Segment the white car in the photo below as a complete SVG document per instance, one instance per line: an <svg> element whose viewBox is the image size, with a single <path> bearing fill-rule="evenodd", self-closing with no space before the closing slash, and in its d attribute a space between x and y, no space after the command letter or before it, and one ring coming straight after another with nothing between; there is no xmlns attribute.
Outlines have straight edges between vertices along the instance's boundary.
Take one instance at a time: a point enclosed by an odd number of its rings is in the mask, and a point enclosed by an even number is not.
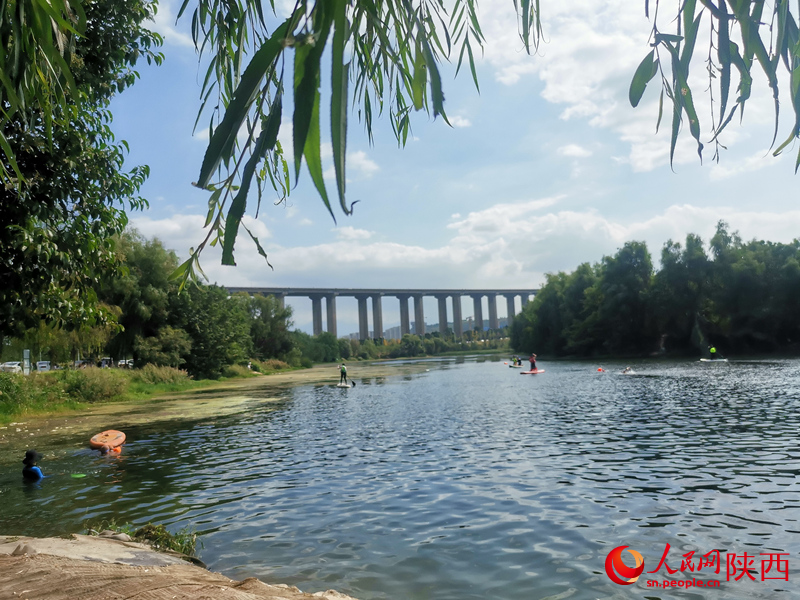
<svg viewBox="0 0 800 600"><path fill-rule="evenodd" d="M7 362L0 365L0 369L4 372L17 373L21 373L22 369L21 362L17 361L10 361L12 362Z"/></svg>
<svg viewBox="0 0 800 600"><path fill-rule="evenodd" d="M50 361L38 361L36 364L36 370L40 372L50 371L51 369L51 365Z"/></svg>

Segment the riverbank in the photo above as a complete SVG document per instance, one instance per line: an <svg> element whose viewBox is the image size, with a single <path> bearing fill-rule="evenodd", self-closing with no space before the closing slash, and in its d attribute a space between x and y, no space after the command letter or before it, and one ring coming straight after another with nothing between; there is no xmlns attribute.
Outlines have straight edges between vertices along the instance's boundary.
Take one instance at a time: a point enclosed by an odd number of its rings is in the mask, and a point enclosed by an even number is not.
<svg viewBox="0 0 800 600"><path fill-rule="evenodd" d="M177 555L153 551L148 545L93 536L74 535L69 538L35 538L15 536L0 536L0 600L22 599L39 600L73 600L77 598L92 598L97 600L145 597L149 600L200 600L204 599L225 600L356 600L333 590L307 594L292 586L266 584L255 578L236 581L186 562Z"/></svg>

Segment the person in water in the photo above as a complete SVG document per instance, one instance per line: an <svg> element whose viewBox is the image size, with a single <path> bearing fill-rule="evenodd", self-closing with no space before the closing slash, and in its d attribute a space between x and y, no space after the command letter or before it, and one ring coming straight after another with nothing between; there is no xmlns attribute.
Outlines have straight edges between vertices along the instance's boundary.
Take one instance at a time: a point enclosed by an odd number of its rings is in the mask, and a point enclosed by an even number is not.
<svg viewBox="0 0 800 600"><path fill-rule="evenodd" d="M533 371L537 370L536 363L536 359L537 355L533 353L531 353L531 355L529 359L528 359L530 363L530 370Z"/></svg>
<svg viewBox="0 0 800 600"><path fill-rule="evenodd" d="M621 372L624 374L626 374L632 372L632 367L628 366Z"/></svg>
<svg viewBox="0 0 800 600"><path fill-rule="evenodd" d="M41 460L42 456L34 449L28 449L22 462L25 466L22 471L23 477L27 480L36 481L41 480L44 476L42 470L37 466L37 462Z"/></svg>
<svg viewBox="0 0 800 600"><path fill-rule="evenodd" d="M345 385L347 382L347 370L346 366L344 362L343 361L340 367L340 384L344 383Z"/></svg>

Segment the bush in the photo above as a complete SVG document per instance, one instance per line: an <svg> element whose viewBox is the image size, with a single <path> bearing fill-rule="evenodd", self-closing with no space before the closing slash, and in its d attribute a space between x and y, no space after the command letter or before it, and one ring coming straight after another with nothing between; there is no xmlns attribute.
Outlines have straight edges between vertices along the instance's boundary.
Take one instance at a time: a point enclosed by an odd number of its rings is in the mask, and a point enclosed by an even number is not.
<svg viewBox="0 0 800 600"><path fill-rule="evenodd" d="M243 365L228 365L223 369L222 376L227 378L246 377L253 376L254 374L247 366Z"/></svg>
<svg viewBox="0 0 800 600"><path fill-rule="evenodd" d="M283 361L276 359L270 359L263 361L259 361L257 360L252 362L252 366L253 370L256 370L261 373L270 373L283 370L290 369L291 365Z"/></svg>
<svg viewBox="0 0 800 600"><path fill-rule="evenodd" d="M54 408L68 400L61 383L53 377L37 374L26 376L20 374L0 373L0 414L9 416L23 414L30 409Z"/></svg>
<svg viewBox="0 0 800 600"><path fill-rule="evenodd" d="M146 364L143 368L135 371L132 378L135 381L147 384L177 384L185 382L190 379L187 372L173 367L165 366L158 366L151 364Z"/></svg>
<svg viewBox="0 0 800 600"><path fill-rule="evenodd" d="M83 369L58 371L57 377L63 384L65 392L74 399L85 402L102 402L111 400L121 396L127 391L128 380L124 373L117 370L91 367Z"/></svg>
<svg viewBox="0 0 800 600"><path fill-rule="evenodd" d="M188 526L173 534L169 532L163 524L154 525L150 523L136 530L131 523L117 523L115 519L92 524L87 523L85 527L89 535L98 535L101 531L108 530L129 535L134 541L148 544L156 550L165 550L178 552L190 557L195 556L197 541L197 535Z"/></svg>

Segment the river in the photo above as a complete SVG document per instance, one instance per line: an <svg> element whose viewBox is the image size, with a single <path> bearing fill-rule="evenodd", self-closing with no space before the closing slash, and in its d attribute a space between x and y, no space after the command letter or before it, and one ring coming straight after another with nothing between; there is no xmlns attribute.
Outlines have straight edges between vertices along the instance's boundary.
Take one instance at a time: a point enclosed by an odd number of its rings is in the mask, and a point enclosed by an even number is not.
<svg viewBox="0 0 800 600"><path fill-rule="evenodd" d="M51 475L38 484L22 484L20 456L0 460L0 533L46 536L85 531L85 523L108 519L137 524L164 523L173 531L189 525L200 535L199 557L211 568L238 580L248 576L295 585L305 591L335 589L363 600L499 600L627 598L772 598L797 596L800 560L800 448L800 361L795 359L739 361L717 364L683 360L603 364L606 372L587 362L539 362L545 374L524 377L495 358L428 360L426 372L410 375L360 379L358 363L349 365L354 389L309 384L284 390L277 402L255 398L244 413L131 427L121 456L103 457L83 446L86 439L67 436L51 440L41 467ZM626 545L644 557L644 574L630 587L612 582L605 568L609 551ZM665 590L648 588L648 582L675 586ZM633 556L623 551L624 564L633 567ZM634 367L634 375L619 374L628 363Z"/></svg>

